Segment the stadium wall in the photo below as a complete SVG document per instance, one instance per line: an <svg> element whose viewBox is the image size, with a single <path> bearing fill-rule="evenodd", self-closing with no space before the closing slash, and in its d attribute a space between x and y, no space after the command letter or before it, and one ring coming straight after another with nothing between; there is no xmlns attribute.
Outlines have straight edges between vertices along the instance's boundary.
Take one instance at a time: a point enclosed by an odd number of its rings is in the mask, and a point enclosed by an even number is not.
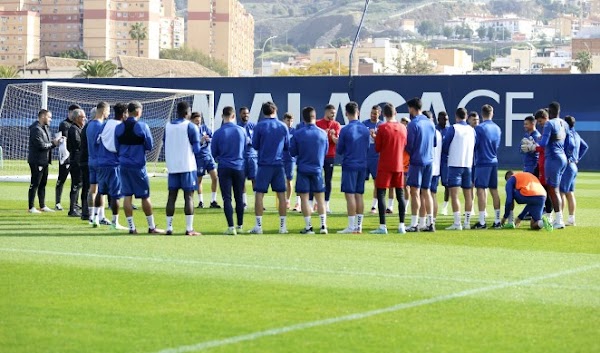
<svg viewBox="0 0 600 353"><path fill-rule="evenodd" d="M251 119L257 122L263 101L273 100L279 108L280 115L287 111L292 112L299 122L301 107L311 105L316 108L319 116L323 113L323 107L330 103L341 107L350 100L356 100L361 106L361 119L367 119L371 106L389 101L397 105L400 116L407 115L406 101L415 96L421 97L424 103L424 109L437 113L445 109L452 118L457 107L464 107L469 111L480 111L482 104L491 104L495 111L494 121L502 128L503 138L499 160L502 168L513 168L521 166L521 156L519 152L519 142L523 135L522 119L553 101L561 102L562 116L573 115L577 121L576 128L591 148L579 166L581 170L600 170L600 154L593 152L600 149L600 75L499 75L489 76L473 75L469 76L364 76L356 77L351 81L346 77L274 77L252 78L162 78L140 79L136 78L73 80L60 80L66 81L117 85L140 86L181 89L215 90L216 117L220 117L220 112L224 106L231 105L238 109L242 106L248 106L251 110ZM35 80L0 80L0 93L4 94L7 85L13 83L38 82ZM57 128L64 114L54 111L53 128ZM337 119L344 125L345 118L339 109ZM27 126L36 117L23 117L28 120ZM215 129L220 125L220 118L215 120Z"/></svg>

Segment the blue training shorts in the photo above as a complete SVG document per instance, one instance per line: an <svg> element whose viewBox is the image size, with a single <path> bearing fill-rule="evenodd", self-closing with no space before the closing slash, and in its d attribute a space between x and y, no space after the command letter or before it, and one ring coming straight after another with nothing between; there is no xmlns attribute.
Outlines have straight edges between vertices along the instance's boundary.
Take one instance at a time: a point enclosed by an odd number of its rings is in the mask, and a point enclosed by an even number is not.
<svg viewBox="0 0 600 353"><path fill-rule="evenodd" d="M448 167L447 163L442 162L440 166L440 177L442 186L447 186L448 176Z"/></svg>
<svg viewBox="0 0 600 353"><path fill-rule="evenodd" d="M367 166L365 180L369 180L369 175L374 180L376 179L377 175L378 163L378 159L368 159L367 162Z"/></svg>
<svg viewBox="0 0 600 353"><path fill-rule="evenodd" d="M295 189L296 193L300 194L307 193L325 193L325 186L323 177L321 172L317 174L306 174L298 171L296 178L296 184Z"/></svg>
<svg viewBox="0 0 600 353"><path fill-rule="evenodd" d="M407 181L407 186L414 187L424 189L429 189L430 187L432 176L432 165L430 164L426 166L420 166L410 165L408 172Z"/></svg>
<svg viewBox="0 0 600 353"><path fill-rule="evenodd" d="M353 194L364 194L365 178L366 170L354 171L348 171L343 168L342 169L341 191L344 193Z"/></svg>
<svg viewBox="0 0 600 353"><path fill-rule="evenodd" d="M439 181L440 181L440 176L433 176L431 182L430 188L428 189L432 192L430 193L437 193Z"/></svg>
<svg viewBox="0 0 600 353"><path fill-rule="evenodd" d="M449 167L448 170L448 182L447 180L448 187L460 187L464 189L469 189L472 187L471 176L471 168L465 167Z"/></svg>
<svg viewBox="0 0 600 353"><path fill-rule="evenodd" d="M96 184L98 184L97 171L97 167L88 165L89 173L89 182L91 185Z"/></svg>
<svg viewBox="0 0 600 353"><path fill-rule="evenodd" d="M287 188L286 185L285 171L283 166L259 166L256 174L256 178L254 192L267 193L270 185L273 192L285 192Z"/></svg>
<svg viewBox="0 0 600 353"><path fill-rule="evenodd" d="M294 170L293 172L296 163L293 161L285 161L284 164L284 168L287 181L288 180L292 180L294 177Z"/></svg>
<svg viewBox="0 0 600 353"><path fill-rule="evenodd" d="M120 173L121 171L122 192L124 196L134 196L138 199L145 199L150 196L149 187L149 179L145 167L141 168L135 168L121 167Z"/></svg>
<svg viewBox="0 0 600 353"><path fill-rule="evenodd" d="M197 160L197 175L198 177L203 176L207 173L217 168L214 160L212 157L208 157L201 160Z"/></svg>
<svg viewBox="0 0 600 353"><path fill-rule="evenodd" d="M578 169L577 164L571 162L567 164L565 171L561 179L560 186L560 192L564 193L573 192L575 191L575 181L578 173Z"/></svg>
<svg viewBox="0 0 600 353"><path fill-rule="evenodd" d="M177 190L181 189L185 191L195 191L197 187L197 174L196 171L181 173L168 174L168 190Z"/></svg>
<svg viewBox="0 0 600 353"><path fill-rule="evenodd" d="M246 157L244 161L244 169L246 177L249 180L255 180L257 172L258 167L257 162L257 157Z"/></svg>
<svg viewBox="0 0 600 353"><path fill-rule="evenodd" d="M118 199L122 198L121 182L120 173L120 169L117 165L116 167L97 167L98 192L103 195L108 195L112 198Z"/></svg>
<svg viewBox="0 0 600 353"><path fill-rule="evenodd" d="M478 166L473 171L475 176L474 179L474 183L476 188L480 188L487 189L485 188L493 189L497 189L498 185L498 177L497 166Z"/></svg>
<svg viewBox="0 0 600 353"><path fill-rule="evenodd" d="M562 155L561 157L554 159L546 157L545 162L545 174L546 184L551 187L556 188L560 186L561 179L565 171L567 164L566 156Z"/></svg>

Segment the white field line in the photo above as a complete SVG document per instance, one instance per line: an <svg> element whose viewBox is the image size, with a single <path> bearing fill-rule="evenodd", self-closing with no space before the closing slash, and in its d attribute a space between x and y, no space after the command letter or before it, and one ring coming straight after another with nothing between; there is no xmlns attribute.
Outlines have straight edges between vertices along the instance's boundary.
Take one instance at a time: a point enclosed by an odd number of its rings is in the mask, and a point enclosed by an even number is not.
<svg viewBox="0 0 600 353"><path fill-rule="evenodd" d="M222 262L192 260L154 257L145 257L121 255L100 254L96 253L64 252L44 250L9 248L0 248L0 252L25 253L43 255L74 257L127 260L146 262L166 263L190 265L201 265L219 267L232 267L254 269L289 272L294 272L324 274L362 277L374 277L404 279L418 279L440 281L469 283L484 284L501 284L507 282L451 277L422 275L400 274L373 272L316 269L296 267L273 266L253 264Z"/></svg>
<svg viewBox="0 0 600 353"><path fill-rule="evenodd" d="M265 337L274 336L296 331L317 327L364 319L379 315L396 312L412 308L429 305L492 291L521 286L526 286L537 282L564 276L572 275L600 268L600 263L545 275L527 278L522 280L486 286L415 301L399 304L392 306L359 313L313 321L277 328L216 340L201 342L196 344L164 349L157 353L180 353L195 352L204 350L238 343L248 341L253 341Z"/></svg>

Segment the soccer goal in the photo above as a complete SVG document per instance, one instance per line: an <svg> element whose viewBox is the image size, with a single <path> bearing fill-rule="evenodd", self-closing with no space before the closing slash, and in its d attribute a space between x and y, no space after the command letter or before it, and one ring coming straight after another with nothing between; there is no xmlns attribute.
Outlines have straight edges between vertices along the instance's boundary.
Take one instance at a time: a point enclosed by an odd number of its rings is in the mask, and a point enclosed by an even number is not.
<svg viewBox="0 0 600 353"><path fill-rule="evenodd" d="M176 107L178 102L187 101L192 107L192 111L202 112L207 126L214 128L214 92L203 90L184 90L143 87L89 84L66 82L43 81L35 83L9 84L5 90L0 111L0 180L9 181L29 181L28 150L29 126L35 122L40 109L47 109L53 113L50 129L53 134L58 131L58 125L67 117L69 105L78 104L84 109L90 120L90 110L101 101L107 101L111 106L119 102L126 103L133 100L141 102L143 106L142 120L148 124L154 139L154 148L147 155L149 173L161 173L164 168L163 136L166 123L176 117ZM58 169L57 152L56 151L49 173L56 176ZM111 109L111 119L113 114Z"/></svg>

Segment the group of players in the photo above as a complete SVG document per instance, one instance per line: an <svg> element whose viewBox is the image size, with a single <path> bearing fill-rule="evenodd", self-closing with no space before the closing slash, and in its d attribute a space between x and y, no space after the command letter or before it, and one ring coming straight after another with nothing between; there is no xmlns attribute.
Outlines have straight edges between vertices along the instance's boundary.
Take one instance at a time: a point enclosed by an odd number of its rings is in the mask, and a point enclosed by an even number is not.
<svg viewBox="0 0 600 353"><path fill-rule="evenodd" d="M194 192L199 191L199 208L203 207L202 192L198 188L205 172L212 176L211 208L220 208L216 200L216 185L218 181L222 195L224 211L228 225L226 234L234 235L242 231L244 214L247 202L245 179L251 180L255 196L255 225L249 233L261 234L263 230L264 195L270 187L278 195L279 233L287 233L287 210L291 208L292 181L295 176L297 200L293 210L301 210L305 220L301 234L314 234L311 217L314 208L320 217L319 233L328 234L327 215L330 211L331 184L336 154L342 157L341 191L345 194L349 225L337 233L362 233L365 182L371 175L375 184L371 213L379 213L380 226L370 233L387 235L386 214L393 213L393 197L397 198L399 218L398 232L435 232L438 184L445 186L443 214L451 200L454 222L447 230L470 229L475 189L479 208L479 220L472 228L486 229L487 188L492 196L495 216L492 228L515 227L521 220L531 218L531 229L564 228L561 193L569 203L569 225L575 225L574 184L578 163L588 147L574 129L575 119L571 117L561 120L558 102L524 120L526 135L521 144L524 162L524 172L507 172L505 215L501 217L497 170L501 131L493 121L493 108L487 104L481 108L481 124L478 113L459 108L455 115L456 123L448 127L448 114L439 112L436 121L430 112L423 112L421 99L415 98L407 102L410 118L405 117L398 121L395 107L391 104L373 107L369 119L359 122L359 105L352 101L345 106L345 115L349 122L343 129L336 119L337 112L334 106L326 105L323 119L317 120L315 108L307 107L302 110L302 121L294 128L292 114L286 114L279 121L275 104L268 102L262 105L262 117L256 125L249 121L249 108L239 109L239 123L233 107L224 107L222 114L222 127L213 133L203 124L201 113L192 113L188 104L181 101L177 106L177 119L166 124L164 140L165 157L168 173L167 231L156 228L153 216L145 153L154 147L149 127L141 120L142 107L139 102L115 105L113 119L108 120L111 106L101 101L93 111L91 121L86 124L85 112L76 105L69 107L69 117L60 126L63 137L52 139L48 128L52 113L41 109L37 122L30 127L29 162L32 174L29 196L29 212L40 212L32 205L37 191L42 211L53 211L44 204L44 189L52 149L65 141L72 157L60 167L55 209L61 209L59 190L66 179L65 168L72 174L69 216L78 216L96 226L106 223L115 229L128 229L130 234L138 234L133 219L132 196L141 200L150 234L173 233L173 218L178 191L183 190L185 202L186 235L200 235L193 228ZM120 201L123 197L128 227L121 227L118 221ZM113 215L111 222L104 217L104 198L107 194ZM462 187L465 203L464 224L461 220L459 192ZM516 219L512 212L515 202L527 205ZM405 227L405 217L409 203L411 212L410 224ZM77 206L78 193L82 187L81 208ZM234 225L232 199L235 199L236 224ZM535 127L536 119L544 132L541 136ZM551 206L555 212L554 225L550 219Z"/></svg>

